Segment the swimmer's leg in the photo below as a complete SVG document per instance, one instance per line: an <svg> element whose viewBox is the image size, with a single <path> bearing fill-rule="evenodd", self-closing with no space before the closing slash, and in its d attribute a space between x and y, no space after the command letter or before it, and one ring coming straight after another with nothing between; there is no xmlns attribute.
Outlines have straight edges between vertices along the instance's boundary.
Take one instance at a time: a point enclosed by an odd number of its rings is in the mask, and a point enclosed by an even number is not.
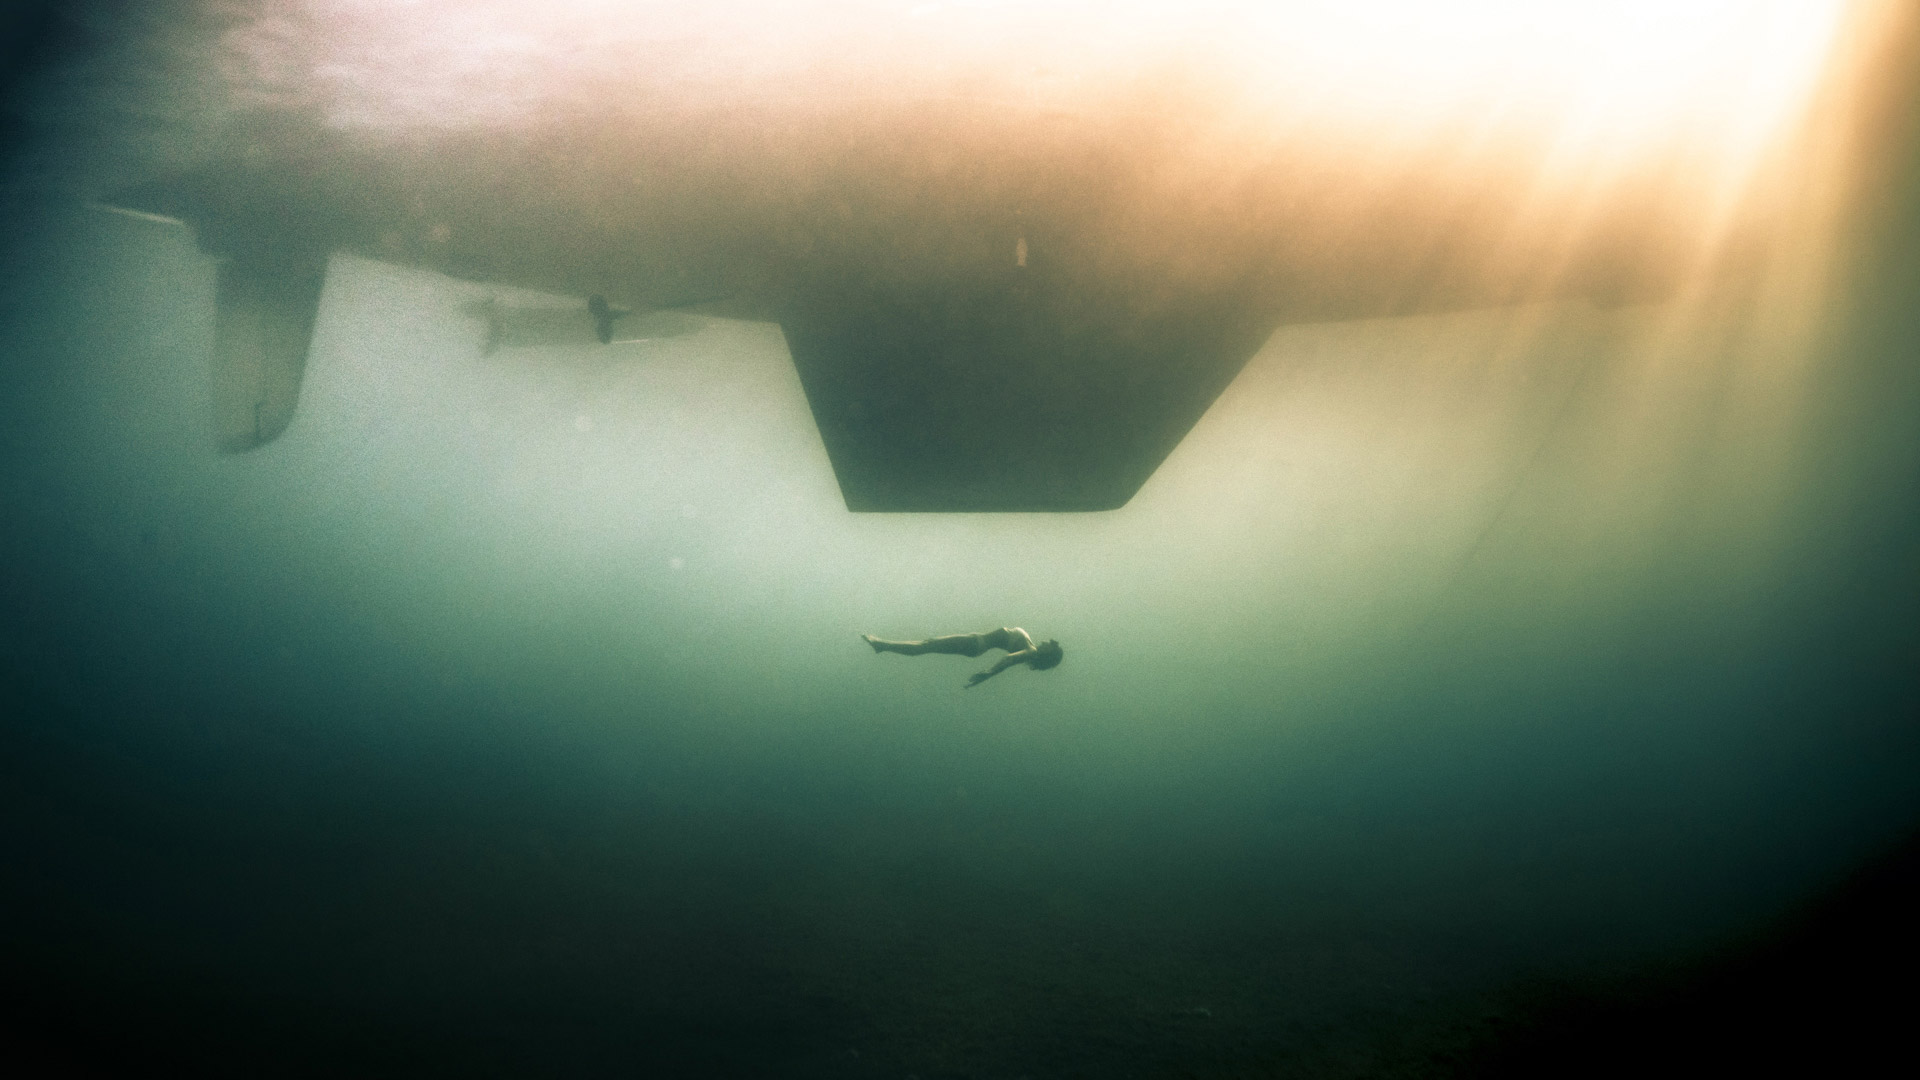
<svg viewBox="0 0 1920 1080"><path fill-rule="evenodd" d="M960 634L915 641L890 641L867 635L861 635L876 652L894 652L906 655L919 655L927 653L941 653L977 657L991 647L985 640L988 635L974 634Z"/></svg>

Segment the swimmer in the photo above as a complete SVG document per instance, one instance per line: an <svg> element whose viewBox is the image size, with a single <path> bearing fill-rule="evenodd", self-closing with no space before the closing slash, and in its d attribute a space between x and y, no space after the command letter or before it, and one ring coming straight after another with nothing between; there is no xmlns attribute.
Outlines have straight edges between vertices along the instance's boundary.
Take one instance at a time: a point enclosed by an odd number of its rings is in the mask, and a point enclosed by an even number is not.
<svg viewBox="0 0 1920 1080"><path fill-rule="evenodd" d="M982 633L951 635L916 641L890 641L863 634L862 638L877 652L892 652L908 655L940 653L977 657L989 649L1001 649L1008 653L987 670L973 674L965 685L972 687L1011 667L1024 664L1035 670L1046 670L1057 666L1063 658L1063 649L1057 641L1050 639L1036 644L1026 631L1018 627L996 629Z"/></svg>

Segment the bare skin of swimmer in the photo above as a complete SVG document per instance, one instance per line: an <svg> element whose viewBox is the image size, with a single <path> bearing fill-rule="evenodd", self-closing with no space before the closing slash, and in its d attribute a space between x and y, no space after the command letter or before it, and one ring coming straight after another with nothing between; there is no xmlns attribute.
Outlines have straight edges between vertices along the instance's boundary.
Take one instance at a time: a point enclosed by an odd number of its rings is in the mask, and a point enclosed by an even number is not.
<svg viewBox="0 0 1920 1080"><path fill-rule="evenodd" d="M1042 650L1025 630L1017 627L1004 627L982 633L949 635L914 641L893 641L862 634L862 638L877 652L892 652L908 655L939 653L977 657L991 649L1001 649L1008 653L989 669L972 675L966 685L974 686L1014 666L1029 665L1042 658ZM1057 644L1049 642L1057 652Z"/></svg>

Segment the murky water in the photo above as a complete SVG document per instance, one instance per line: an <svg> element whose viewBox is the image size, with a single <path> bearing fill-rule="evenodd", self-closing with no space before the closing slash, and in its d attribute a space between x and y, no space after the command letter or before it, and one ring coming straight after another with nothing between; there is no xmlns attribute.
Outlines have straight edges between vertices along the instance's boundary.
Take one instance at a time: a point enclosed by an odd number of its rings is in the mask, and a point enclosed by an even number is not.
<svg viewBox="0 0 1920 1080"><path fill-rule="evenodd" d="M1205 1075L1294 1068L1345 1076L1441 1069L1528 980L1580 980L1670 964L1766 923L1911 830L1916 815L1914 405L1910 174L1879 153L1841 260L1862 289L1791 350L1748 308L1678 300L1597 308L1580 300L1280 328L1131 503L1098 515L849 515L777 323L677 314L614 345L552 339L534 314L491 343L484 308L501 290L345 253L332 257L297 414L282 437L248 454L217 455L207 425L216 267L182 227L87 208L72 184L124 179L138 131L66 121L58 106L102 49L199 33L191 11L178 23L93 21L95 34L41 72L15 152L0 301L0 485L7 941L20 991L76 1059L182 1056L220 1070L299 1059L322 1071L910 1076ZM981 660L874 655L857 636L915 637L1005 625L1063 642L1065 663L962 688Z"/></svg>

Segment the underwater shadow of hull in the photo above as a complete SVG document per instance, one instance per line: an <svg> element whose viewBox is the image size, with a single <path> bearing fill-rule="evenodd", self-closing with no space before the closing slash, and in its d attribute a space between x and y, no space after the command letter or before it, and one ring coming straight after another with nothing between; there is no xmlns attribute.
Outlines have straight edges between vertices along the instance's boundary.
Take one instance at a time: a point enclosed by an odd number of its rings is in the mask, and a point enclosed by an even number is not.
<svg viewBox="0 0 1920 1080"><path fill-rule="evenodd" d="M443 138L399 151L290 114L254 122L216 165L120 191L112 204L187 221L204 252L224 261L219 316L220 444L231 451L269 442L290 420L319 295L313 268L336 250L480 282L582 298L581 308L521 337L611 344L639 314L672 308L780 323L849 510L921 512L1100 511L1124 506L1280 324L1402 315L1578 296L1607 304L1666 295L1686 261L1669 234L1671 208L1623 197L1572 250L1561 237L1515 244L1511 203L1478 187L1405 170L1370 187L1364 215L1351 211L1352 163L1273 162L1253 170L1234 189L1155 190L1156 155L1095 125L1082 133L1048 127L1028 143L1018 123L936 125L895 148L887 130L834 155L808 144L773 163L676 153L671 129L628 143ZM918 170L948 135L948 157L976 153L980 167L930 179ZM727 133L698 131L702 144L727 145ZM669 177L638 191L633 175Z"/></svg>

